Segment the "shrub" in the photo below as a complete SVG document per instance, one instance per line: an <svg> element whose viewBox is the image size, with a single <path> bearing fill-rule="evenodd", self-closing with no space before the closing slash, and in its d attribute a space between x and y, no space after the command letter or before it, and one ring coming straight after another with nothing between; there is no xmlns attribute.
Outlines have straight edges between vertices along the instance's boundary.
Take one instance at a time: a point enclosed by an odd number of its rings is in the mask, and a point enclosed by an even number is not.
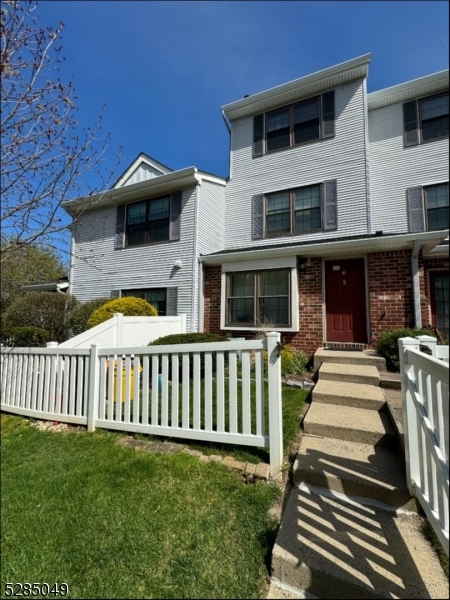
<svg viewBox="0 0 450 600"><path fill-rule="evenodd" d="M70 334L73 336L79 335L88 329L88 321L94 311L107 303L111 301L111 299L107 297L101 297L79 304L70 315L68 322L70 330Z"/></svg>
<svg viewBox="0 0 450 600"><path fill-rule="evenodd" d="M50 341L62 342L68 339L69 331L68 316L78 303L75 297L71 295L51 292L30 292L21 297L16 298L2 316L2 323L4 327L36 327L46 330L50 336Z"/></svg>
<svg viewBox="0 0 450 600"><path fill-rule="evenodd" d="M295 350L290 345L284 345L280 352L281 362L281 375L303 375L306 371L306 366L308 362L308 356L304 352ZM264 352L264 360L266 363L268 357L267 352Z"/></svg>
<svg viewBox="0 0 450 600"><path fill-rule="evenodd" d="M378 339L376 349L379 355L385 358L386 364L388 370L398 372L400 369L399 356L398 339L402 337L415 337L419 335L430 335L430 329L404 328L400 329L390 330L381 332Z"/></svg>
<svg viewBox="0 0 450 600"><path fill-rule="evenodd" d="M143 299L132 297L124 297L116 299L110 301L93 311L93 312L87 322L88 328L91 328L104 322L111 318L116 313L121 313L125 316L157 316L157 310L149 303Z"/></svg>
<svg viewBox="0 0 450 600"><path fill-rule="evenodd" d="M0 343L1 343L9 347L18 347L22 348L27 347L45 347L47 342L51 341L49 332L42 328L27 326L22 327L18 327L2 328L0 336Z"/></svg>

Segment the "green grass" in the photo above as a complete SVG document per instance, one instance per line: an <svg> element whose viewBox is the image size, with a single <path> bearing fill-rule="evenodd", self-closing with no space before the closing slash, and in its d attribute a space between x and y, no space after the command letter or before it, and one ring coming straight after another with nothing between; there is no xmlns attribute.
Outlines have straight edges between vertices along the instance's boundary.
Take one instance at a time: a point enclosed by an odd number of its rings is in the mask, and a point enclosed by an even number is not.
<svg viewBox="0 0 450 600"><path fill-rule="evenodd" d="M23 418L2 415L2 566L1 585L3 594L6 582L27 582L68 583L70 598L256 598L262 596L265 574L264 559L277 524L267 516L270 505L279 494L278 487L265 483L245 486L239 475L215 463L202 463L195 457L182 453L174 455L139 453L116 444L119 434L107 432L61 434L36 430Z"/></svg>
<svg viewBox="0 0 450 600"><path fill-rule="evenodd" d="M175 441L189 445L192 449L200 450L207 455L216 454L233 456L236 460L254 463L263 462L269 462L270 455L268 448L260 448L248 446L241 446L218 443L210 443L202 442L140 434L135 434L134 438L138 439ZM289 449L299 430L299 415L309 391L283 385L282 390L283 418L283 440L284 454L288 453ZM255 384L251 383L252 419L252 433L256 433L256 412L254 408L256 393ZM241 386L238 386L237 403L237 414L242 416L242 401ZM267 386L265 386L265 429L268 433L268 399ZM225 418L226 430L229 426L229 405L225 401ZM213 429L216 424L216 417L214 393L213 388ZM181 426L181 387L179 394L180 400L179 422ZM190 421L192 424L193 414L192 401L190 407ZM204 413L202 409L201 414L201 426L204 427ZM151 392L149 392L149 414L151 414ZM225 398L228 398L228 382L225 386ZM238 431L242 432L242 422L238 420ZM203 384L201 390L203 407L204 395ZM159 405L159 419L162 413ZM191 385L191 399L192 397L192 383Z"/></svg>

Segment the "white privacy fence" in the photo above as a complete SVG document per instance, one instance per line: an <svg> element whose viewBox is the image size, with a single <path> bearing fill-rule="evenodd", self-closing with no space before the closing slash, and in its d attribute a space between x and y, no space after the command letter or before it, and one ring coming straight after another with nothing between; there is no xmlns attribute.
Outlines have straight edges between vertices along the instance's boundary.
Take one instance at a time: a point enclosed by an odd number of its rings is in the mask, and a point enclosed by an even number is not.
<svg viewBox="0 0 450 600"><path fill-rule="evenodd" d="M271 477L280 477L283 456L282 437L281 374L278 333L269 333L264 340L238 341L164 346L108 348L95 344L90 349L40 348L2 349L1 409L8 412L65 422L86 424L91 432L95 427L181 438L270 448Z"/></svg>
<svg viewBox="0 0 450 600"><path fill-rule="evenodd" d="M403 411L407 481L410 493L417 497L422 507L447 553L449 553L449 415L448 380L449 376L448 349L438 352L436 345L436 340L427 336L420 336L416 339L407 337L399 339L399 351L402 380ZM435 358L438 353L442 358ZM423 352L427 350L429 355Z"/></svg>

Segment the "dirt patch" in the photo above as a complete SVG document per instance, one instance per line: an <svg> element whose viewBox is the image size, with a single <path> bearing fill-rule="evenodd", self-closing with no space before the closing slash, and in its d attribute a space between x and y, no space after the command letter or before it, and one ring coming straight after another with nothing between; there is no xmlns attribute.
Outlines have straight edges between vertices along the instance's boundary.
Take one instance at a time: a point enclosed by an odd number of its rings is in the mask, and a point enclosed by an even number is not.
<svg viewBox="0 0 450 600"><path fill-rule="evenodd" d="M64 432L85 432L87 428L83 426L73 425L65 423L61 423L57 421L42 421L38 420L33 422L30 422L30 426L34 427L41 431Z"/></svg>

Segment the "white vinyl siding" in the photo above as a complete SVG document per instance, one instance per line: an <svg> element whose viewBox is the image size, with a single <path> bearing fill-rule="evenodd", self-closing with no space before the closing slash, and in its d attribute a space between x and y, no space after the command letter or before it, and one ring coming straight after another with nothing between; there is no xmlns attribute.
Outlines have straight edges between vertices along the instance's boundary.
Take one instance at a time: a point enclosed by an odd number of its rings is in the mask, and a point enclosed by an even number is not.
<svg viewBox="0 0 450 600"><path fill-rule="evenodd" d="M252 153L253 135L253 116L233 121L231 164L232 178L226 186L226 248L254 247L301 241L306 241L367 233L367 211L364 112L364 91L363 80L357 80L336 88L335 95L336 134L334 138L314 141L303 146L288 148L254 158ZM322 231L252 240L252 196L260 195L319 183L331 179L337 179L338 230Z"/></svg>
<svg viewBox="0 0 450 600"><path fill-rule="evenodd" d="M404 148L403 115L403 106L402 102L369 111L369 154L372 230L396 233L408 231L407 196L406 189L417 186L424 186L449 180L449 139L442 139Z"/></svg>
<svg viewBox="0 0 450 600"><path fill-rule="evenodd" d="M199 191L200 196L199 200L198 237L198 254L207 254L219 251L224 249L225 235L225 186L204 180L203 179Z"/></svg>
<svg viewBox="0 0 450 600"><path fill-rule="evenodd" d="M81 302L103 296L109 296L112 290L143 288L159 288L178 287L178 314L187 314L187 331L191 331L192 293L192 275L194 244L195 187L183 190L182 199L181 232L180 241L130 247L114 251L114 238L117 209L113 206L85 212L76 227L72 276L72 292ZM176 260L182 260L182 269L173 268Z"/></svg>

